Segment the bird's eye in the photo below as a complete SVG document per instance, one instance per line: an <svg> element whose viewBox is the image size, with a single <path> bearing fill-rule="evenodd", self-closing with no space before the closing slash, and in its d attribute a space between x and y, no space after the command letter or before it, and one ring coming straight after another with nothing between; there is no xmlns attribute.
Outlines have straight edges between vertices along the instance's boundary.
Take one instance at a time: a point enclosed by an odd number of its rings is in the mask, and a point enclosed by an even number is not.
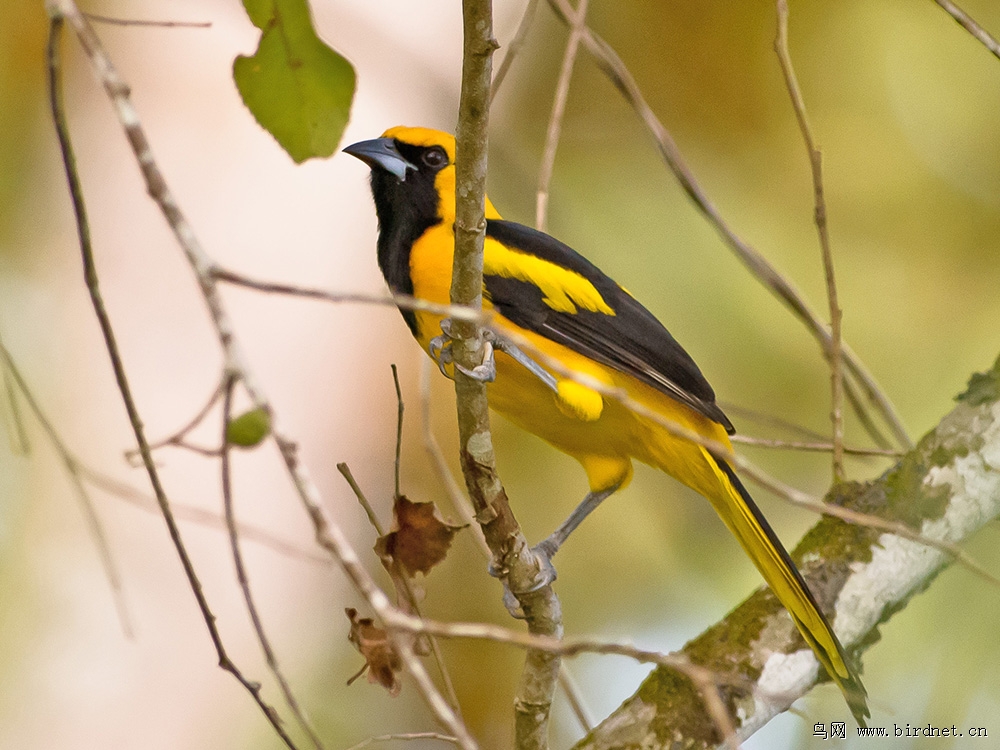
<svg viewBox="0 0 1000 750"><path fill-rule="evenodd" d="M422 160L425 165L433 169L437 169L447 164L448 161L447 156L441 148L437 147L434 147L424 152Z"/></svg>

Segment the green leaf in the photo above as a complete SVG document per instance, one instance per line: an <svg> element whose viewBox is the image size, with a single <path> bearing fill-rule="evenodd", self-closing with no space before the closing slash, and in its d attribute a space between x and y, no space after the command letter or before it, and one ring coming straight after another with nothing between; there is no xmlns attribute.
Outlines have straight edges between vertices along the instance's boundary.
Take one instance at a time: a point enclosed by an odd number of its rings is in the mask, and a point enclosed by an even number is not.
<svg viewBox="0 0 1000 750"><path fill-rule="evenodd" d="M270 416L264 408L256 408L250 411L246 412L230 422L226 431L227 442L241 447L254 447L270 434L271 426Z"/></svg>
<svg viewBox="0 0 1000 750"><path fill-rule="evenodd" d="M234 80L245 104L261 126L270 132L297 164L313 157L329 157L336 149L348 120L355 87L355 72L350 63L320 40L314 30L307 0L242 0L251 22L263 32L257 50L252 56L237 56L233 66Z"/></svg>

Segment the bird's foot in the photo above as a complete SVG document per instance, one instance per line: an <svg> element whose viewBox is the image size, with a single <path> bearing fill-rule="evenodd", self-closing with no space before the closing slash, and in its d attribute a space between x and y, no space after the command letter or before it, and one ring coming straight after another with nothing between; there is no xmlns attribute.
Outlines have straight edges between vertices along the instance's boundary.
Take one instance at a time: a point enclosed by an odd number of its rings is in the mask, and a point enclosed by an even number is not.
<svg viewBox="0 0 1000 750"><path fill-rule="evenodd" d="M557 572L551 560L558 548L552 541L550 537L529 550L537 564L537 572L519 586L516 595L510 586L509 569L495 560L490 563L488 570L490 575L497 578L502 582L504 591L503 598L504 605L513 618L524 620L526 616L519 597L539 590L544 587L552 584L557 579Z"/></svg>
<svg viewBox="0 0 1000 750"><path fill-rule="evenodd" d="M490 332L483 332L483 354L482 363L470 369L458 364L454 360L451 332L451 319L446 319L441 322L442 335L434 338L429 342L428 351L431 357L438 365L440 371L447 377L452 377L447 370L447 365L452 365L456 369L472 379L485 383L493 382L496 378L496 368L493 343L494 337Z"/></svg>

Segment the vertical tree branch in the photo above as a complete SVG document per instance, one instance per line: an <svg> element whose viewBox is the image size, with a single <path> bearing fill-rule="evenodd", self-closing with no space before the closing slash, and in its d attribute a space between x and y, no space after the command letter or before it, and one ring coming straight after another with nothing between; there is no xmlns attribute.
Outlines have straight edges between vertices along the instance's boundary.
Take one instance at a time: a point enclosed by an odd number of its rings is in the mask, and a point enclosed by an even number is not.
<svg viewBox="0 0 1000 750"><path fill-rule="evenodd" d="M825 354L831 371L831 414L833 438L833 479L838 482L844 481L844 431L842 405L844 396L841 329L842 311L839 305L834 271L832 251L829 240L822 170L822 153L815 143L808 120L804 102L791 59L788 44L788 9L787 0L777 0L776 4L778 24L777 34L774 45L800 130L808 152L814 189L815 221L820 241L830 314L830 337L826 339Z"/></svg>
<svg viewBox="0 0 1000 750"><path fill-rule="evenodd" d="M537 587L538 565L511 511L503 485L496 471L485 384L464 375L456 366L455 381L462 469L476 514L494 558L494 566L520 603L531 633L562 637L561 606L550 586ZM486 223L484 218L488 139L487 135L492 52L498 47L492 33L492 0L463 0L464 46L461 97L457 130L455 247L451 303L479 309L482 303L483 249ZM521 750L542 750L547 747L548 720L560 665L559 655L530 650L515 701L515 745ZM483 363L485 350L478 325L453 319L451 331L455 363L468 371Z"/></svg>

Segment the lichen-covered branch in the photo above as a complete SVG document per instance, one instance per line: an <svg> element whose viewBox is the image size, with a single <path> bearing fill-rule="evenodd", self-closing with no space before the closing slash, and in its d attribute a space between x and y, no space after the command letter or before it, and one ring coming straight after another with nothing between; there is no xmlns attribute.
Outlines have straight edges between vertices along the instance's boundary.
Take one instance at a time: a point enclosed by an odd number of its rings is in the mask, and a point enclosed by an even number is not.
<svg viewBox="0 0 1000 750"><path fill-rule="evenodd" d="M1000 358L988 373L974 375L955 408L893 467L872 482L841 484L826 497L829 503L906 524L928 539L954 544L963 541L1000 513ZM880 625L908 604L953 559L945 551L898 536L826 516L804 537L792 555L848 650L859 654L878 640ZM716 674L733 677L720 687L740 739L745 739L811 689L821 678L817 662L771 591L762 588L726 617L685 646L682 654ZM660 667L649 676L637 692L577 746L577 750L642 747L648 750L671 747L709 748L723 741L688 678Z"/></svg>

